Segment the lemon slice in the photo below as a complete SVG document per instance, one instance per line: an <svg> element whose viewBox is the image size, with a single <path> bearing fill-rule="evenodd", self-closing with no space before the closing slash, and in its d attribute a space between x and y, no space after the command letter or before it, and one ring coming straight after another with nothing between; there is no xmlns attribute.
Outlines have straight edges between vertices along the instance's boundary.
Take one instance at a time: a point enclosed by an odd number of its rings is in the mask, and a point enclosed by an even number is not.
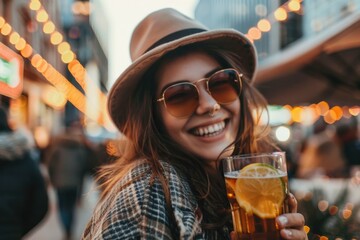
<svg viewBox="0 0 360 240"><path fill-rule="evenodd" d="M253 163L243 168L239 173L239 175L235 185L235 191L236 199L241 207L244 208L247 213L253 213L262 218L274 218L280 214L282 205L285 198L285 186L282 177L286 177L286 173L279 171L270 165L262 163Z"/></svg>

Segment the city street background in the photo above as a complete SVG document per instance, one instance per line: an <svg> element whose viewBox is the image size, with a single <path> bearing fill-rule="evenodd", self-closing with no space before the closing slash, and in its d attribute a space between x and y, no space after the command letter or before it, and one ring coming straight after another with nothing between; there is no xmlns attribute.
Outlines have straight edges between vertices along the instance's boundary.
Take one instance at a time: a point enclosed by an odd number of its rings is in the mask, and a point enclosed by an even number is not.
<svg viewBox="0 0 360 240"><path fill-rule="evenodd" d="M50 186L48 187L49 199L49 210L46 216L41 223L28 234L23 240L60 240L64 239L64 231L62 226L60 222L59 213L58 213L56 196L53 188ZM98 192L96 191L92 177L88 176L84 182L84 193L81 198L80 205L76 206L75 222L74 225L73 239L80 239L83 231L86 225L89 220L98 198Z"/></svg>
<svg viewBox="0 0 360 240"><path fill-rule="evenodd" d="M201 22L210 29L231 28L241 31L256 46L259 65L253 84L268 101L268 114L261 115L261 124L269 124L272 138L287 154L290 189L298 199L300 212L306 217L306 231L315 239L360 239L360 28L360 0L181 0L176 1L164 0L51 0L1 0L0 8L0 108L8 113L8 123L15 132L22 132L31 146L35 162L41 166L45 177L52 164L56 162L51 168L67 182L68 174L81 180L85 170L75 167L70 163L86 165L86 176L80 203L76 207L73 239L79 239L98 199L92 176L96 176L96 168L113 160L110 156L118 141L123 135L114 126L107 111L107 94L113 83L130 63L129 48L131 34L137 23L149 13L160 8L171 7ZM65 233L60 221L57 196L53 187L48 185L49 210L42 222L26 236L24 240L65 240ZM78 143L90 154L85 158L74 157L74 161L64 157L51 147L70 145L78 151ZM55 144L59 136L71 142L63 145ZM67 166L58 171L61 160L67 160ZM74 125L81 133L76 137L72 136ZM22 176L14 176L10 183L17 182ZM73 169L81 169L75 175ZM66 155L67 149L61 153Z"/></svg>

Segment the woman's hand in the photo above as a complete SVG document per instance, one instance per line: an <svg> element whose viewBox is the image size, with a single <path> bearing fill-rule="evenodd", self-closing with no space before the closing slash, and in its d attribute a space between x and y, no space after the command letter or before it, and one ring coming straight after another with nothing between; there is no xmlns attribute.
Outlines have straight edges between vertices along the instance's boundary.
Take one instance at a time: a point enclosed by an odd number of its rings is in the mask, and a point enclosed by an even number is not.
<svg viewBox="0 0 360 240"><path fill-rule="evenodd" d="M284 239L295 240L307 240L308 238L306 232L304 231L304 227L305 221L303 215L299 213L297 213L297 202L293 194L290 193L288 196L288 202L290 210L290 213L283 214L276 218L276 221L280 229L280 233L282 238ZM235 232L231 232L231 239L233 240L237 240L238 238L236 233Z"/></svg>
<svg viewBox="0 0 360 240"><path fill-rule="evenodd" d="M307 235L305 231L304 232L304 227L305 221L303 215L299 213L297 213L297 201L294 196L294 195L290 193L288 197L288 202L290 210L290 213L284 214L277 217L276 221L280 229L280 233L283 239L289 239L308 240Z"/></svg>

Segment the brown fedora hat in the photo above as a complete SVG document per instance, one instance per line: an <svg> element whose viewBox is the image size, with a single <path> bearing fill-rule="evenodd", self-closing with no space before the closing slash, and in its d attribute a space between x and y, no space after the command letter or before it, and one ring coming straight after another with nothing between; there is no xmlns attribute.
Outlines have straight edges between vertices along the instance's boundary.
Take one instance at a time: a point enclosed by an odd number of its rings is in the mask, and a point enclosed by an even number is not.
<svg viewBox="0 0 360 240"><path fill-rule="evenodd" d="M132 106L132 96L146 71L157 61L168 52L176 50L179 47L194 44L209 44L224 49L228 49L242 57L243 61L242 63L248 75L249 79L253 79L257 63L257 59L255 47L248 38L238 31L231 29L208 30L205 26L173 9L167 8L153 12L146 17L138 24L133 33L130 44L130 52L132 63L118 78L113 85L109 93L108 100L108 108L110 116L119 130L123 132L125 125L126 117L129 112L134 110Z"/></svg>

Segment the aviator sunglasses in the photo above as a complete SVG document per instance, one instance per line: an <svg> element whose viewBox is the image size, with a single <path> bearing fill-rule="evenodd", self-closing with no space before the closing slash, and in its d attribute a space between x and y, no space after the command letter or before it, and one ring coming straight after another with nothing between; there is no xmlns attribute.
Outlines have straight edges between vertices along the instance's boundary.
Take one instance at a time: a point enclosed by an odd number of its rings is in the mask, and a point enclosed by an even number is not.
<svg viewBox="0 0 360 240"><path fill-rule="evenodd" d="M220 104L228 104L236 100L240 94L242 86L241 78L243 74L238 73L235 69L229 68L227 69L220 70L214 73L209 77L198 80L192 83L186 82L176 83L165 88L162 93L161 98L157 99L157 102L164 102L165 107L169 113L175 117L180 118L191 116L198 106L199 104L199 90L196 84L205 81L207 92Z"/></svg>

